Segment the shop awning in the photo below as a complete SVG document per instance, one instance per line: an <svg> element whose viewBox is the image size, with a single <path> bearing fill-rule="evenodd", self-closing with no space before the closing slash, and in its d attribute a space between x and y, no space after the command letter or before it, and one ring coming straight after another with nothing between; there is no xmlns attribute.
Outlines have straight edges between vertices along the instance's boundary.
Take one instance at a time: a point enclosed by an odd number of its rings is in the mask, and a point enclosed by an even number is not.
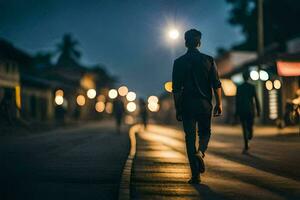
<svg viewBox="0 0 300 200"><path fill-rule="evenodd" d="M300 62L294 61L277 61L277 71L279 76L300 76Z"/></svg>

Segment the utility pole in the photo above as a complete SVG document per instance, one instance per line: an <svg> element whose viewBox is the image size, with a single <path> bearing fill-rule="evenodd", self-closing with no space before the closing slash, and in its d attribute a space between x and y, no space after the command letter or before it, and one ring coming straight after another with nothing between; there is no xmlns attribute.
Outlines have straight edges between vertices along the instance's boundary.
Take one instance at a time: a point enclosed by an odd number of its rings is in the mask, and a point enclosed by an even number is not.
<svg viewBox="0 0 300 200"><path fill-rule="evenodd" d="M257 43L258 69L259 74L262 67L262 59L264 52L264 32L263 13L263 0L257 0L257 13L258 11L257 18ZM264 117L264 97L263 99L264 93L264 88L263 90L264 85L262 81L260 79L258 82L258 96L260 103L261 108L261 112L260 121L263 121Z"/></svg>
<svg viewBox="0 0 300 200"><path fill-rule="evenodd" d="M257 0L258 15L257 22L257 36L258 38L257 49L259 60L263 56L264 52L264 27L263 6L263 0ZM261 60L259 63L259 68L261 68Z"/></svg>

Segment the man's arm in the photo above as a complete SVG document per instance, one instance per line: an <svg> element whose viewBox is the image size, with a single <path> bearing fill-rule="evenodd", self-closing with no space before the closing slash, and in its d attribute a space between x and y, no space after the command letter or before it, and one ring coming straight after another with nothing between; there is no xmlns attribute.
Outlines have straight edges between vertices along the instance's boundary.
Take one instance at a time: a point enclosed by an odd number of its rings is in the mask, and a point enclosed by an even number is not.
<svg viewBox="0 0 300 200"><path fill-rule="evenodd" d="M221 83L219 79L218 71L217 70L216 64L213 59L212 61L212 65L210 74L211 78L211 85L213 89L215 100L216 104L213 111L213 116L216 117L221 115L222 113L222 96Z"/></svg>
<svg viewBox="0 0 300 200"><path fill-rule="evenodd" d="M238 86L237 88L237 92L235 98L235 116L236 118L239 114L240 112L239 108L240 110L240 91L238 90L240 90Z"/></svg>
<svg viewBox="0 0 300 200"><path fill-rule="evenodd" d="M216 104L214 108L213 116L216 117L221 115L222 113L222 91L220 86L219 88L217 88L213 90L214 92L214 93Z"/></svg>
<svg viewBox="0 0 300 200"><path fill-rule="evenodd" d="M182 119L182 107L181 102L182 96L183 83L182 72L180 72L178 68L179 66L178 61L175 60L173 65L172 80L172 89L174 100L176 111L176 117L178 121L181 121Z"/></svg>
<svg viewBox="0 0 300 200"><path fill-rule="evenodd" d="M253 87L254 93L254 97L256 108L258 118L260 115L260 105L258 97L256 91L255 87Z"/></svg>

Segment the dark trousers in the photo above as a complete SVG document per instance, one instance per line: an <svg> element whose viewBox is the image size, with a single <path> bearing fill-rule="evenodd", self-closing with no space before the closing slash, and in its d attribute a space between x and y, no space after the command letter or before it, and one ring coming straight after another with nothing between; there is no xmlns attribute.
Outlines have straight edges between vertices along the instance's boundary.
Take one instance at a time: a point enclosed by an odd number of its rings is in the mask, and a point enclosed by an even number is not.
<svg viewBox="0 0 300 200"><path fill-rule="evenodd" d="M210 139L211 133L211 114L199 114L195 116L183 116L183 126L185 134L186 145L187 153L193 177L197 177L199 174L195 155L196 151L197 153L195 141L196 143L196 127L198 128L199 146L199 150L204 153L206 150Z"/></svg>
<svg viewBox="0 0 300 200"><path fill-rule="evenodd" d="M240 119L243 131L244 143L244 147L247 151L248 147L249 149L248 145L248 141L252 139L253 135L253 131L254 117L251 115L247 115L249 116L240 116Z"/></svg>

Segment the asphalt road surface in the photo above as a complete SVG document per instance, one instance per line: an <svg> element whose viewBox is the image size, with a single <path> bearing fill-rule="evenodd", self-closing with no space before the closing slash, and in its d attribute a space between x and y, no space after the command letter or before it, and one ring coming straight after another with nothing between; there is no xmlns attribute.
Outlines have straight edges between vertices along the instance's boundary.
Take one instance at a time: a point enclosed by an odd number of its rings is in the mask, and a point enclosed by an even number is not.
<svg viewBox="0 0 300 200"><path fill-rule="evenodd" d="M72 200L81 199L117 199L120 180L124 163L126 161L129 149L129 142L127 130L120 134L115 132L111 123L95 123L82 126L53 131L46 133L23 136L10 136L0 137L0 200L24 199L33 200L53 200L68 199Z"/></svg>

